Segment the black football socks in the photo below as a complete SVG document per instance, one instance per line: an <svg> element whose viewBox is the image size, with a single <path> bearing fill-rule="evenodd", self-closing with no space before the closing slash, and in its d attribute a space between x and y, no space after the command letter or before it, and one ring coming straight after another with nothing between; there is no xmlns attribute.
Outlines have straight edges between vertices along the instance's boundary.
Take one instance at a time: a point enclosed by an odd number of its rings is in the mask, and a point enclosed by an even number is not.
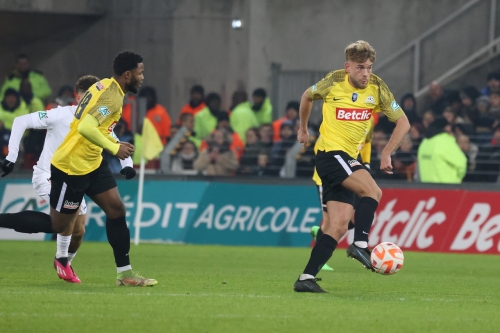
<svg viewBox="0 0 500 333"><path fill-rule="evenodd" d="M122 267L130 265L129 253L130 249L130 232L127 226L125 217L122 217L114 219L106 218L106 232L109 243L113 249L116 265L118 267Z"/></svg>
<svg viewBox="0 0 500 333"><path fill-rule="evenodd" d="M22 212L10 214L8 213L0 214L0 227L12 229L18 232L25 233L55 233L52 226L50 215L41 212L33 211L22 211Z"/></svg>
<svg viewBox="0 0 500 333"><path fill-rule="evenodd" d="M368 237L373 221L375 212L378 206L378 202L374 199L370 197L362 197L356 209L355 214L355 220L356 222L354 234L354 242L360 241L364 242L368 242Z"/></svg>
<svg viewBox="0 0 500 333"><path fill-rule="evenodd" d="M337 245L337 241L327 234L323 234L319 239L318 237L316 243L311 252L310 258L303 273L309 275L316 276L321 269L331 257Z"/></svg>

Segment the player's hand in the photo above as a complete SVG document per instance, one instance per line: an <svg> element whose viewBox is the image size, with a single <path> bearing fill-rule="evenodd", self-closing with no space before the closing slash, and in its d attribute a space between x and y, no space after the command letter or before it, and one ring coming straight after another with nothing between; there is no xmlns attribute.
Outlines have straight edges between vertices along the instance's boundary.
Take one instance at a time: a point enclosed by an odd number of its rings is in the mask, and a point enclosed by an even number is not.
<svg viewBox="0 0 500 333"><path fill-rule="evenodd" d="M8 159L3 159L5 160L1 163L0 167L4 173L0 176L3 177L4 177L9 174L14 170L15 163L7 160Z"/></svg>
<svg viewBox="0 0 500 333"><path fill-rule="evenodd" d="M131 156L134 151L135 151L135 147L131 144L127 142L120 142L120 147L118 151L115 155L116 157L121 159L123 160Z"/></svg>
<svg viewBox="0 0 500 333"><path fill-rule="evenodd" d="M388 174L393 174L392 168L393 169L391 162L391 158L390 155L382 153L380 161L380 170L386 171L384 172Z"/></svg>
<svg viewBox="0 0 500 333"><path fill-rule="evenodd" d="M126 166L119 172L123 175L124 175L127 180L129 179L133 179L136 175L136 170L134 168L127 166Z"/></svg>
<svg viewBox="0 0 500 333"><path fill-rule="evenodd" d="M309 134L307 128L303 129L302 127L298 129L297 137L298 141L304 145L301 147L305 148L307 141L308 143L309 138Z"/></svg>

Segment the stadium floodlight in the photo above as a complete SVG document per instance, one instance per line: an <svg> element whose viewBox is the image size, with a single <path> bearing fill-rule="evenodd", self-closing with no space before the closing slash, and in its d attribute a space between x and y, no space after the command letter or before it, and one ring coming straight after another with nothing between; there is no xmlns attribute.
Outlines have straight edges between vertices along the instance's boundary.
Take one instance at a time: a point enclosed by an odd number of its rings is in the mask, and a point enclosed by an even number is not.
<svg viewBox="0 0 500 333"><path fill-rule="evenodd" d="M233 19L231 23L232 29L242 29L243 27L243 21L240 19Z"/></svg>

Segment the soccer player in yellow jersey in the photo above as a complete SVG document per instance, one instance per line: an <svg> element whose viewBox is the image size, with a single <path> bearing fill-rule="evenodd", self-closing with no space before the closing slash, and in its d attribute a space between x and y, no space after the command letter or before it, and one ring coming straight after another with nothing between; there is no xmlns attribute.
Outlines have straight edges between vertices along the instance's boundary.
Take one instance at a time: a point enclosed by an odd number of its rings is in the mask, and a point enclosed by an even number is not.
<svg viewBox="0 0 500 333"><path fill-rule="evenodd" d="M396 126L391 137L381 156L380 169L392 175L391 155L397 148L409 130L410 125L406 116L387 86L380 78L372 74L372 66L375 60L375 51L366 41L358 41L347 46L345 50L346 62L343 70L332 71L322 80L305 91L301 99L300 112L300 127L298 133L298 142L307 143L309 135L307 128L313 100L323 99L323 121L320 128L321 139L316 159L316 169L323 185L323 202L327 205L328 225L324 224L322 228L324 234L317 240L305 269L294 284L294 290L298 292L325 292L317 283L316 275L331 256L341 238L347 230L352 215L355 195L359 196L360 200L355 213L355 221L358 226L365 226L371 224L382 193L370 174L356 159L366 135L369 121L374 113L383 112ZM371 268L370 253L367 247L362 248L353 244L348 248L348 254L362 262L366 267Z"/></svg>

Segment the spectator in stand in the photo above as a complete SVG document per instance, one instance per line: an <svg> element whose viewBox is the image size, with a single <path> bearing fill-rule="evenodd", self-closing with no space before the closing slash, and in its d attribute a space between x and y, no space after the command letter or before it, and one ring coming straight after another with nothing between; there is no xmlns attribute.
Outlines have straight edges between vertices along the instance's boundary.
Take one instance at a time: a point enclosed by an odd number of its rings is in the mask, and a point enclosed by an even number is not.
<svg viewBox="0 0 500 333"><path fill-rule="evenodd" d="M274 144L271 151L271 160L272 174L276 176L280 174L281 170L284 165L287 152L296 142L296 136L294 133L294 124L290 121L286 121L281 124L280 133L281 140L275 143Z"/></svg>
<svg viewBox="0 0 500 333"><path fill-rule="evenodd" d="M204 102L204 90L203 86L199 85L194 85L190 91L190 99L188 103L182 107L179 116L178 123L180 123L182 115L186 114L190 114L194 116L203 109L204 109L206 105Z"/></svg>
<svg viewBox="0 0 500 333"><path fill-rule="evenodd" d="M225 112L221 110L221 99L219 95L215 93L211 93L206 97L205 104L207 106L197 113L194 118L194 131L197 139L203 140L207 138L213 131L216 127L220 113Z"/></svg>
<svg viewBox="0 0 500 333"><path fill-rule="evenodd" d="M269 151L266 149L264 149L259 152L257 159L257 167L253 169L252 175L259 176L259 177L264 176L271 176L272 172L270 168L269 155Z"/></svg>
<svg viewBox="0 0 500 333"><path fill-rule="evenodd" d="M500 120L500 91L491 91L489 96L490 100L490 107L489 112L496 120Z"/></svg>
<svg viewBox="0 0 500 333"><path fill-rule="evenodd" d="M201 145L202 141L197 138L196 139L196 134L194 131L194 118L193 114L189 113L185 113L180 116L180 127L184 127L188 130L187 131L185 135L185 140L189 140L193 143L194 143L197 150L199 150ZM171 132L172 137L175 135Z"/></svg>
<svg viewBox="0 0 500 333"><path fill-rule="evenodd" d="M447 95L448 101L448 105L443 112L447 110L449 110L458 117L462 117L462 112L463 106L459 91L453 90Z"/></svg>
<svg viewBox="0 0 500 333"><path fill-rule="evenodd" d="M261 88L255 89L252 96L253 100L252 110L253 110L258 121L259 125L266 124L272 124L272 106L270 100L267 96L267 94L265 90Z"/></svg>
<svg viewBox="0 0 500 333"><path fill-rule="evenodd" d="M448 105L448 101L445 93L441 85L435 81L434 81L430 83L429 88L429 95L431 102L429 109L432 110L434 114L438 115L442 115L442 114L444 110Z"/></svg>
<svg viewBox="0 0 500 333"><path fill-rule="evenodd" d="M409 134L411 139L413 143L413 151L416 152L423 138L424 128L422 124L417 122L418 123L413 123L410 128Z"/></svg>
<svg viewBox="0 0 500 333"><path fill-rule="evenodd" d="M413 149L414 145L410 135L408 133L401 143L400 147L397 150L393 159L393 163L396 176L402 179L405 179L412 182L415 171L416 164L416 160L415 152Z"/></svg>
<svg viewBox="0 0 500 333"><path fill-rule="evenodd" d="M272 124L264 124L260 126L259 131L260 141L264 146L265 147L271 149L274 143L273 140L274 135L273 134L273 129L271 125Z"/></svg>
<svg viewBox="0 0 500 333"><path fill-rule="evenodd" d="M473 86L466 86L460 91L459 96L460 96L464 111L465 115L467 111L476 107L476 101L481 95L481 93Z"/></svg>
<svg viewBox="0 0 500 333"><path fill-rule="evenodd" d="M407 93L402 97L400 105L405 113L411 125L412 124L416 122L420 122L421 120L417 112L417 107L416 100L413 94L411 93Z"/></svg>
<svg viewBox="0 0 500 333"><path fill-rule="evenodd" d="M238 160L236 156L230 148L231 137L225 130L217 129L210 136L208 143L208 149L200 153L200 154L193 164L194 168L205 175L214 176L230 176L238 169Z"/></svg>
<svg viewBox="0 0 500 333"><path fill-rule="evenodd" d="M285 116L276 120L272 123L274 135L273 140L275 142L281 140L280 135L280 130L281 124L285 121L292 121L294 124L298 121L299 117L299 111L300 103L296 101L291 101L289 102L288 102L286 107Z"/></svg>
<svg viewBox="0 0 500 333"><path fill-rule="evenodd" d="M380 170L380 161L382 152L389 140L389 136L382 127L377 124L373 130L372 142L372 146L370 162L370 167L371 173L373 177L379 179L388 178L392 178L392 175L387 175L384 171Z"/></svg>
<svg viewBox="0 0 500 333"><path fill-rule="evenodd" d="M456 112L449 106L443 112L443 116L449 123L453 125L455 124L464 123L464 119L462 117L458 116Z"/></svg>
<svg viewBox="0 0 500 333"><path fill-rule="evenodd" d="M240 174L248 175L253 173L258 164L258 157L259 153L263 150L264 146L259 139L259 129L255 127L247 130L246 135L246 143L245 147L244 152L240 160L240 166L238 172Z"/></svg>
<svg viewBox="0 0 500 333"><path fill-rule="evenodd" d="M150 86L144 86L139 92L138 97L142 97L146 98L147 108L146 116L151 122L155 128L164 146L167 142L168 138L170 138L171 132L170 133L171 125L171 119L166 109L162 105L158 104L157 100L157 96L156 89Z"/></svg>
<svg viewBox="0 0 500 333"><path fill-rule="evenodd" d="M467 159L467 169L466 174L463 181L478 181L478 177L475 173L476 165L476 160L478 153L478 146L470 142L470 138L466 135L462 134L457 137L457 143L460 148L465 155Z"/></svg>
<svg viewBox="0 0 500 333"><path fill-rule="evenodd" d="M18 92L20 89L22 79L27 79L31 84L34 95L43 101L45 101L51 95L52 91L46 79L40 71L32 70L30 64L28 57L24 54L21 54L17 57L15 69L7 77L0 91L0 97L2 100L7 89L11 88Z"/></svg>
<svg viewBox="0 0 500 333"><path fill-rule="evenodd" d="M194 162L198 156L198 151L195 144L191 140L187 140L182 143L180 151L172 158L171 171L177 173L187 173L185 172L191 173L194 169ZM188 115L193 116L189 113L185 113L184 115Z"/></svg>
<svg viewBox="0 0 500 333"><path fill-rule="evenodd" d="M500 164L500 126L495 128L491 141L487 144L479 147L479 151L476 160L476 165L477 177L476 181L489 182L497 182L499 174Z"/></svg>
<svg viewBox="0 0 500 333"><path fill-rule="evenodd" d="M231 143L230 148L235 154L238 159L240 159L245 149L245 145L242 139L238 133L234 132L230 125L229 116L227 112L221 112L218 117L217 129L222 129L226 131L231 137Z"/></svg>
<svg viewBox="0 0 500 333"><path fill-rule="evenodd" d="M244 139L247 130L253 127L259 127L259 122L256 116L256 113L252 110L252 106L250 104L247 100L247 94L243 91L236 91L232 97L232 104L233 106L230 119L230 124L233 129L240 137Z"/></svg>
<svg viewBox="0 0 500 333"><path fill-rule="evenodd" d="M33 95L31 83L27 79L23 79L21 83L20 90L19 92L22 99L25 103L30 113L32 113L38 111L43 111L45 108L44 103L37 97Z"/></svg>
<svg viewBox="0 0 500 333"><path fill-rule="evenodd" d="M47 105L44 110L50 110L59 106L77 105L74 90L74 88L69 85L65 85L60 88L60 89L57 96L54 100L53 102L47 104Z"/></svg>
<svg viewBox="0 0 500 333"><path fill-rule="evenodd" d="M434 114L430 109L423 114L422 120L422 124L424 128L425 131L429 126L435 119L435 115Z"/></svg>
<svg viewBox="0 0 500 333"><path fill-rule="evenodd" d="M425 133L425 137L418 150L418 158L419 178L421 182L436 183L461 183L466 173L467 167L467 158L458 145L454 136L450 135L451 130L451 126L444 117L438 117L430 125Z"/></svg>
<svg viewBox="0 0 500 333"><path fill-rule="evenodd" d="M4 93L4 97L0 105L0 121L2 121L6 130L11 130L14 119L19 116L28 114L30 113L24 101L22 101L18 92L12 88L8 88Z"/></svg>
<svg viewBox="0 0 500 333"><path fill-rule="evenodd" d="M481 93L486 96L490 96L490 93L493 91L500 92L500 70L496 70L489 73L488 72L487 79L487 86L486 86L482 89Z"/></svg>
<svg viewBox="0 0 500 333"><path fill-rule="evenodd" d="M395 124L389 120L385 114L381 112L376 114L376 117L378 117L377 125L379 129L381 129L387 134L388 134L392 133L395 127Z"/></svg>

